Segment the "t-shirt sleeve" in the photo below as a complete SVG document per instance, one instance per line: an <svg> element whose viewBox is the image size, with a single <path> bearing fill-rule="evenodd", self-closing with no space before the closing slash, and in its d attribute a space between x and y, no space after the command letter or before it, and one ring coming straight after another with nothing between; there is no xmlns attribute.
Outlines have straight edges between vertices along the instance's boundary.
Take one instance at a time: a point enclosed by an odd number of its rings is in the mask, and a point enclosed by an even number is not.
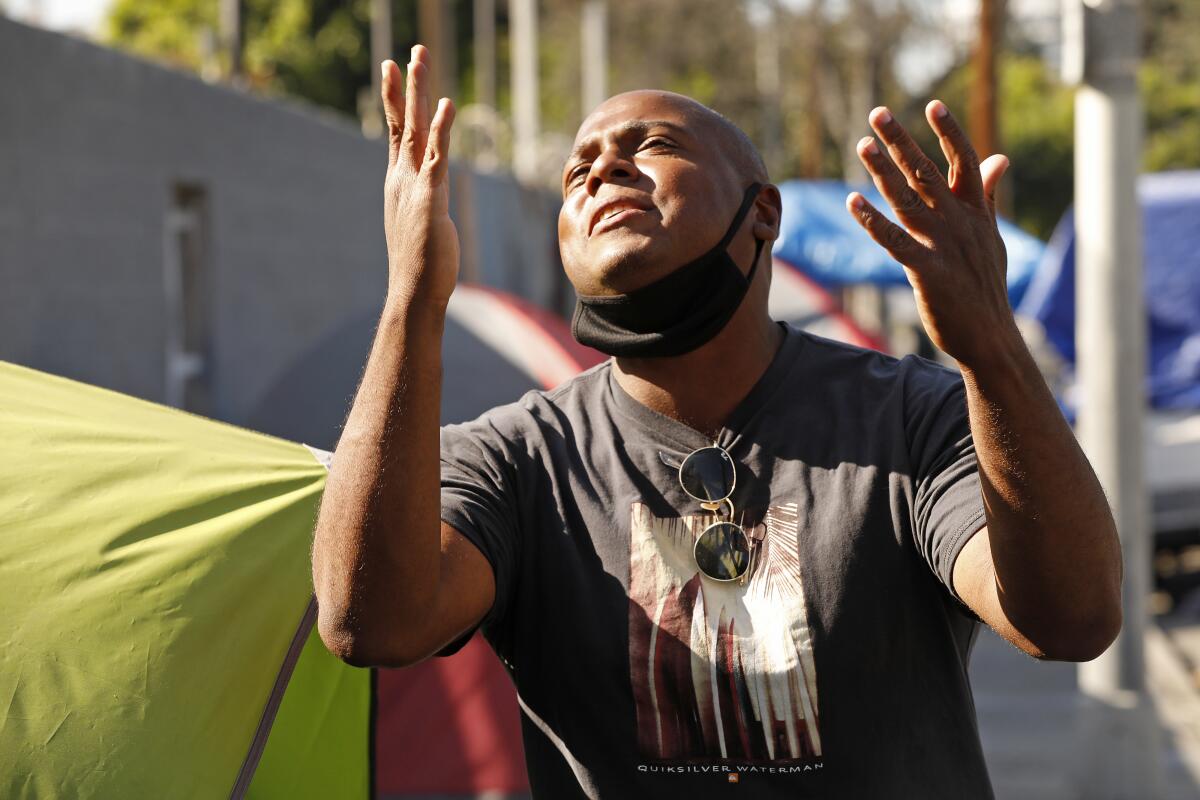
<svg viewBox="0 0 1200 800"><path fill-rule="evenodd" d="M974 445L970 429L964 386L960 375L945 367L911 356L905 359L905 421L913 484L913 533L917 549L952 597L966 608L954 588L952 575L955 561L968 540L986 524Z"/></svg>
<svg viewBox="0 0 1200 800"><path fill-rule="evenodd" d="M497 409L469 423L444 426L441 430L441 519L454 528L477 547L491 565L495 583L495 602L478 626L488 635L505 619L514 587L520 544L519 535L520 529L518 494L519 453L524 451L499 429L494 415L504 411ZM473 628L438 652L437 656L448 656L458 651L474 633Z"/></svg>

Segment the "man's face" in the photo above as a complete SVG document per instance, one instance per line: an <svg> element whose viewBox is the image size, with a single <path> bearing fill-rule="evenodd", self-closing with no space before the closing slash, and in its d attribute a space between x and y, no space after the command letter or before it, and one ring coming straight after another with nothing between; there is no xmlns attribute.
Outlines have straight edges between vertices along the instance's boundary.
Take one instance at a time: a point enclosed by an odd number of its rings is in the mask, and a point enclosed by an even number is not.
<svg viewBox="0 0 1200 800"><path fill-rule="evenodd" d="M576 137L574 151L563 170L563 202L558 221L560 252L567 276L581 295L604 295L628 292L646 285L706 252L718 242L732 221L745 188L720 150L722 139L711 122L685 98L665 92L641 91L619 95L605 102L585 120Z"/></svg>

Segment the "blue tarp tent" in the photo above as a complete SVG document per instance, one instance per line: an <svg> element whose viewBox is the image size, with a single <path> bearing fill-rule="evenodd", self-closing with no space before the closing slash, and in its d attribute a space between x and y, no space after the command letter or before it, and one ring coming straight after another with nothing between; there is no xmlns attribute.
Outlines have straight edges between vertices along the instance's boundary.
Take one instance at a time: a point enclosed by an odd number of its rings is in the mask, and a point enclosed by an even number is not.
<svg viewBox="0 0 1200 800"><path fill-rule="evenodd" d="M886 285L908 285L903 268L875 243L846 210L845 201L850 191L859 190L871 203L894 219L891 209L874 186L852 186L839 181L797 181L786 181L780 186L783 202L780 239L775 243L774 256L793 265L822 285L829 287L859 283ZM1010 299L1014 307L1019 303L1040 260L1045 246L1041 241L1002 219L999 225L1009 258L1008 278Z"/></svg>
<svg viewBox="0 0 1200 800"><path fill-rule="evenodd" d="M1200 409L1200 170L1141 175L1138 188L1142 211L1146 306L1149 330L1148 391L1151 406L1160 409ZM1067 361L1075 363L1075 232L1073 212L1067 211L1054 232L1044 256L1017 312L1041 322L1050 341Z"/></svg>

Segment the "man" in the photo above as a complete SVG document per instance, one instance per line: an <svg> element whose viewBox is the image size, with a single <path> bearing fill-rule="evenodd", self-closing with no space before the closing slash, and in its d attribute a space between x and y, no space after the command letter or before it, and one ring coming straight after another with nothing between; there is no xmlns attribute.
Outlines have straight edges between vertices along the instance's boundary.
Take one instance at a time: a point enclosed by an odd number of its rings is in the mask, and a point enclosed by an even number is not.
<svg viewBox="0 0 1200 800"><path fill-rule="evenodd" d="M962 374L913 357L899 360L804 334L769 320L770 242L779 235L780 197L744 134L691 99L664 92L632 92L607 100L584 121L564 171L559 233L563 265L580 298L573 325L577 337L616 356L551 392L535 392L464 425L439 428L441 327L459 266L456 233L448 214L447 145L454 107L443 98L430 119L427 51L413 50L404 95L395 63L382 67L391 146L385 196L390 288L365 374L336 453L316 528L314 578L325 645L352 665L400 666L455 650L479 626L508 668L518 689L531 783L535 797L701 797L974 798L990 796L965 668L980 619L1035 658L1089 660L1104 650L1119 632L1121 564L1117 536L1103 493L1016 330L1006 295L1004 249L997 231L991 195L1007 163L997 155L982 164L941 102L926 109L950 165L944 178L885 109L874 110L859 154L904 226L893 225L856 193L847 208L907 270L927 332L959 364Z"/></svg>

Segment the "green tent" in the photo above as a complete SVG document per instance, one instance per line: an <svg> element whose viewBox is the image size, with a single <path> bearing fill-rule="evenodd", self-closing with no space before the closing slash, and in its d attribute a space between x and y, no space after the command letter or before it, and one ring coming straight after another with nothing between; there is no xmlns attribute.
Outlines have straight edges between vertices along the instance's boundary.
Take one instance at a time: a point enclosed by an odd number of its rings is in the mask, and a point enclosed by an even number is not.
<svg viewBox="0 0 1200 800"><path fill-rule="evenodd" d="M309 557L313 523L326 472L317 453L299 445L0 361L0 637L0 797L164 798L171 797L368 797L370 789L371 672L345 666L326 651L316 634Z"/></svg>

